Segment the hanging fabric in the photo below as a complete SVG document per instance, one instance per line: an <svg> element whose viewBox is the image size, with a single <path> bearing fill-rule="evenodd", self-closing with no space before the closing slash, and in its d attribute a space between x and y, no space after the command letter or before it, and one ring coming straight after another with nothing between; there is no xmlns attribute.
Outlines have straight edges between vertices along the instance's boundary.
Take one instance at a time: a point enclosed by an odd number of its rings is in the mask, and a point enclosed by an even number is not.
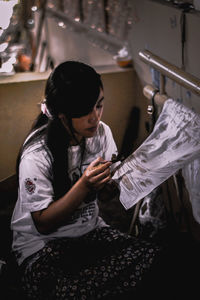
<svg viewBox="0 0 200 300"><path fill-rule="evenodd" d="M138 234L150 238L155 238L159 233L162 230L167 227L167 212L163 198L163 194L162 187L158 185L153 191L138 202L135 207L138 207L138 211L137 220L135 217L135 225L138 229ZM150 106L148 104L147 111L150 116L150 127L149 125L150 132L152 132L156 123L158 116L157 106L154 99L159 90L155 89L152 94ZM130 227L130 231L134 230L133 229L133 221Z"/></svg>
<svg viewBox="0 0 200 300"><path fill-rule="evenodd" d="M200 224L200 190L199 186L200 180L200 155L190 163L184 166L184 168L182 170L182 174L184 178L185 182L189 195L189 196L192 206L193 215L196 221Z"/></svg>
<svg viewBox="0 0 200 300"><path fill-rule="evenodd" d="M144 197L144 198L140 207L138 216L138 220L140 232L140 235L144 236L148 238L154 238L159 232L161 230L167 227L167 212L163 198L162 186L159 186L154 189L151 193Z"/></svg>
<svg viewBox="0 0 200 300"><path fill-rule="evenodd" d="M160 187L157 187L148 195L136 203L134 207L134 212L129 229L129 233L133 233L137 236L138 234L143 235L147 235L150 237L154 237L160 228L163 228L163 226L166 222L164 202L162 201L160 196L162 192ZM151 101L147 108L147 112L150 116L150 120L148 123L148 131L150 134L153 130L156 122L157 116L157 108L154 100L155 96L160 90L156 89L152 92ZM155 204L154 206L155 200L158 208L157 211ZM155 213L159 212L156 217ZM163 224L160 226L161 222Z"/></svg>
<svg viewBox="0 0 200 300"><path fill-rule="evenodd" d="M146 196L162 183L175 173L200 155L200 115L194 112L182 104L177 102L172 99L165 100L165 102L161 113L157 120L153 131L137 150L134 152L117 167L114 172L113 179L117 181L120 189L120 200L124 207L128 209L135 205L138 201Z"/></svg>

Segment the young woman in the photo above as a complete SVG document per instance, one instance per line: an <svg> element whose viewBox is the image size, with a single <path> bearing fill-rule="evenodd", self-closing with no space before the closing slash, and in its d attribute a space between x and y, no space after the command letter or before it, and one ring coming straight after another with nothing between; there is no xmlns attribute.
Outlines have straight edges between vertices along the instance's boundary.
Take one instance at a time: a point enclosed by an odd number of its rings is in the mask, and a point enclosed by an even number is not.
<svg viewBox="0 0 200 300"><path fill-rule="evenodd" d="M80 62L68 61L58 65L48 78L45 91L45 99L41 105L41 112L38 117L23 145L18 158L17 169L19 185L19 191L18 198L11 222L13 233L13 251L21 270L23 287L28 299L79 299L99 299L116 297L130 291L134 291L143 277L149 269L159 248L147 242L136 239L108 226L98 215L97 192L111 182L111 156L117 154L117 149L110 129L101 119L104 103L103 87L100 75L91 67Z"/></svg>

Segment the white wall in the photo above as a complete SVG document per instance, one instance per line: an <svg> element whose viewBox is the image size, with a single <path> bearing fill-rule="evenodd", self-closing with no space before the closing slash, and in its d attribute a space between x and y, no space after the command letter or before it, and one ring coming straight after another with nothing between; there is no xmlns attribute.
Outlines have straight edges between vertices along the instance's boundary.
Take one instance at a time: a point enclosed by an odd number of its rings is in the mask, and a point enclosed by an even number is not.
<svg viewBox="0 0 200 300"><path fill-rule="evenodd" d="M140 60L138 53L142 50L148 50L154 54L165 60L169 63L181 68L181 20L182 10L176 6L170 4L164 1L139 0L135 0L134 13L134 22L130 36L130 40L135 69L143 85L154 83L150 67ZM185 72L186 72L200 79L200 60L199 56L200 50L200 11L193 11L186 13L186 31L185 54ZM166 81L166 93L173 98L183 102L187 106L192 107L195 111L200 112L200 101L199 97L167 78Z"/></svg>
<svg viewBox="0 0 200 300"><path fill-rule="evenodd" d="M63 28L58 25L59 20L52 16L48 16L45 20L42 31L41 41L47 43L47 45L44 58L40 67L37 71L44 71L46 60L47 54L50 54L55 64L56 65L66 60L78 60L90 64L94 66L99 66L112 65L116 63L113 58L113 54L107 51L97 45L99 43L98 39L89 39L87 35L80 31L71 28L70 26L66 25L66 28ZM35 27L33 33L36 35L38 28L40 14L36 12L35 15ZM40 46L36 60L37 65L40 60L41 46Z"/></svg>
<svg viewBox="0 0 200 300"><path fill-rule="evenodd" d="M50 51L52 56L55 60L56 64L63 61L67 59L71 59L78 60L91 64L95 66L104 65L111 65L114 63L113 56L109 53L97 46L92 46L96 44L94 42L93 45L83 33L80 34L74 31L68 31L66 35L66 30L58 26L55 19L49 18L48 21L49 35L52 37L49 39L50 45Z"/></svg>

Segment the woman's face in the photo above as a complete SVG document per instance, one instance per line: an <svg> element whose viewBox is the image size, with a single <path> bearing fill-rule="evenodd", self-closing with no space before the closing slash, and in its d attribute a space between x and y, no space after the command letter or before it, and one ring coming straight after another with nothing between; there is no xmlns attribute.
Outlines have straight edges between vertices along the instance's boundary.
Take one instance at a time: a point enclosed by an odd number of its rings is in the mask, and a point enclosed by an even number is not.
<svg viewBox="0 0 200 300"><path fill-rule="evenodd" d="M101 88L99 96L95 105L92 111L88 114L79 118L72 118L72 124L77 141L71 141L71 144L81 141L83 137L87 138L92 137L94 136L98 128L101 117L103 112L104 102L104 94L102 89ZM67 127L66 123L63 118L62 120L63 124L66 128Z"/></svg>

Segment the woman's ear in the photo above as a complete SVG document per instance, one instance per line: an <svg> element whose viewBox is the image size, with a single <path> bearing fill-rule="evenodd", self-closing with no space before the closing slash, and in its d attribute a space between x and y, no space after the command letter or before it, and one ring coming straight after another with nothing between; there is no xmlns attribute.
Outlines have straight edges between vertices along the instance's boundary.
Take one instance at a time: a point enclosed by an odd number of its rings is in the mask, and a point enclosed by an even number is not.
<svg viewBox="0 0 200 300"><path fill-rule="evenodd" d="M68 121L66 117L63 113L59 113L61 114L58 114L58 117L61 121L63 125L67 130L68 128Z"/></svg>

